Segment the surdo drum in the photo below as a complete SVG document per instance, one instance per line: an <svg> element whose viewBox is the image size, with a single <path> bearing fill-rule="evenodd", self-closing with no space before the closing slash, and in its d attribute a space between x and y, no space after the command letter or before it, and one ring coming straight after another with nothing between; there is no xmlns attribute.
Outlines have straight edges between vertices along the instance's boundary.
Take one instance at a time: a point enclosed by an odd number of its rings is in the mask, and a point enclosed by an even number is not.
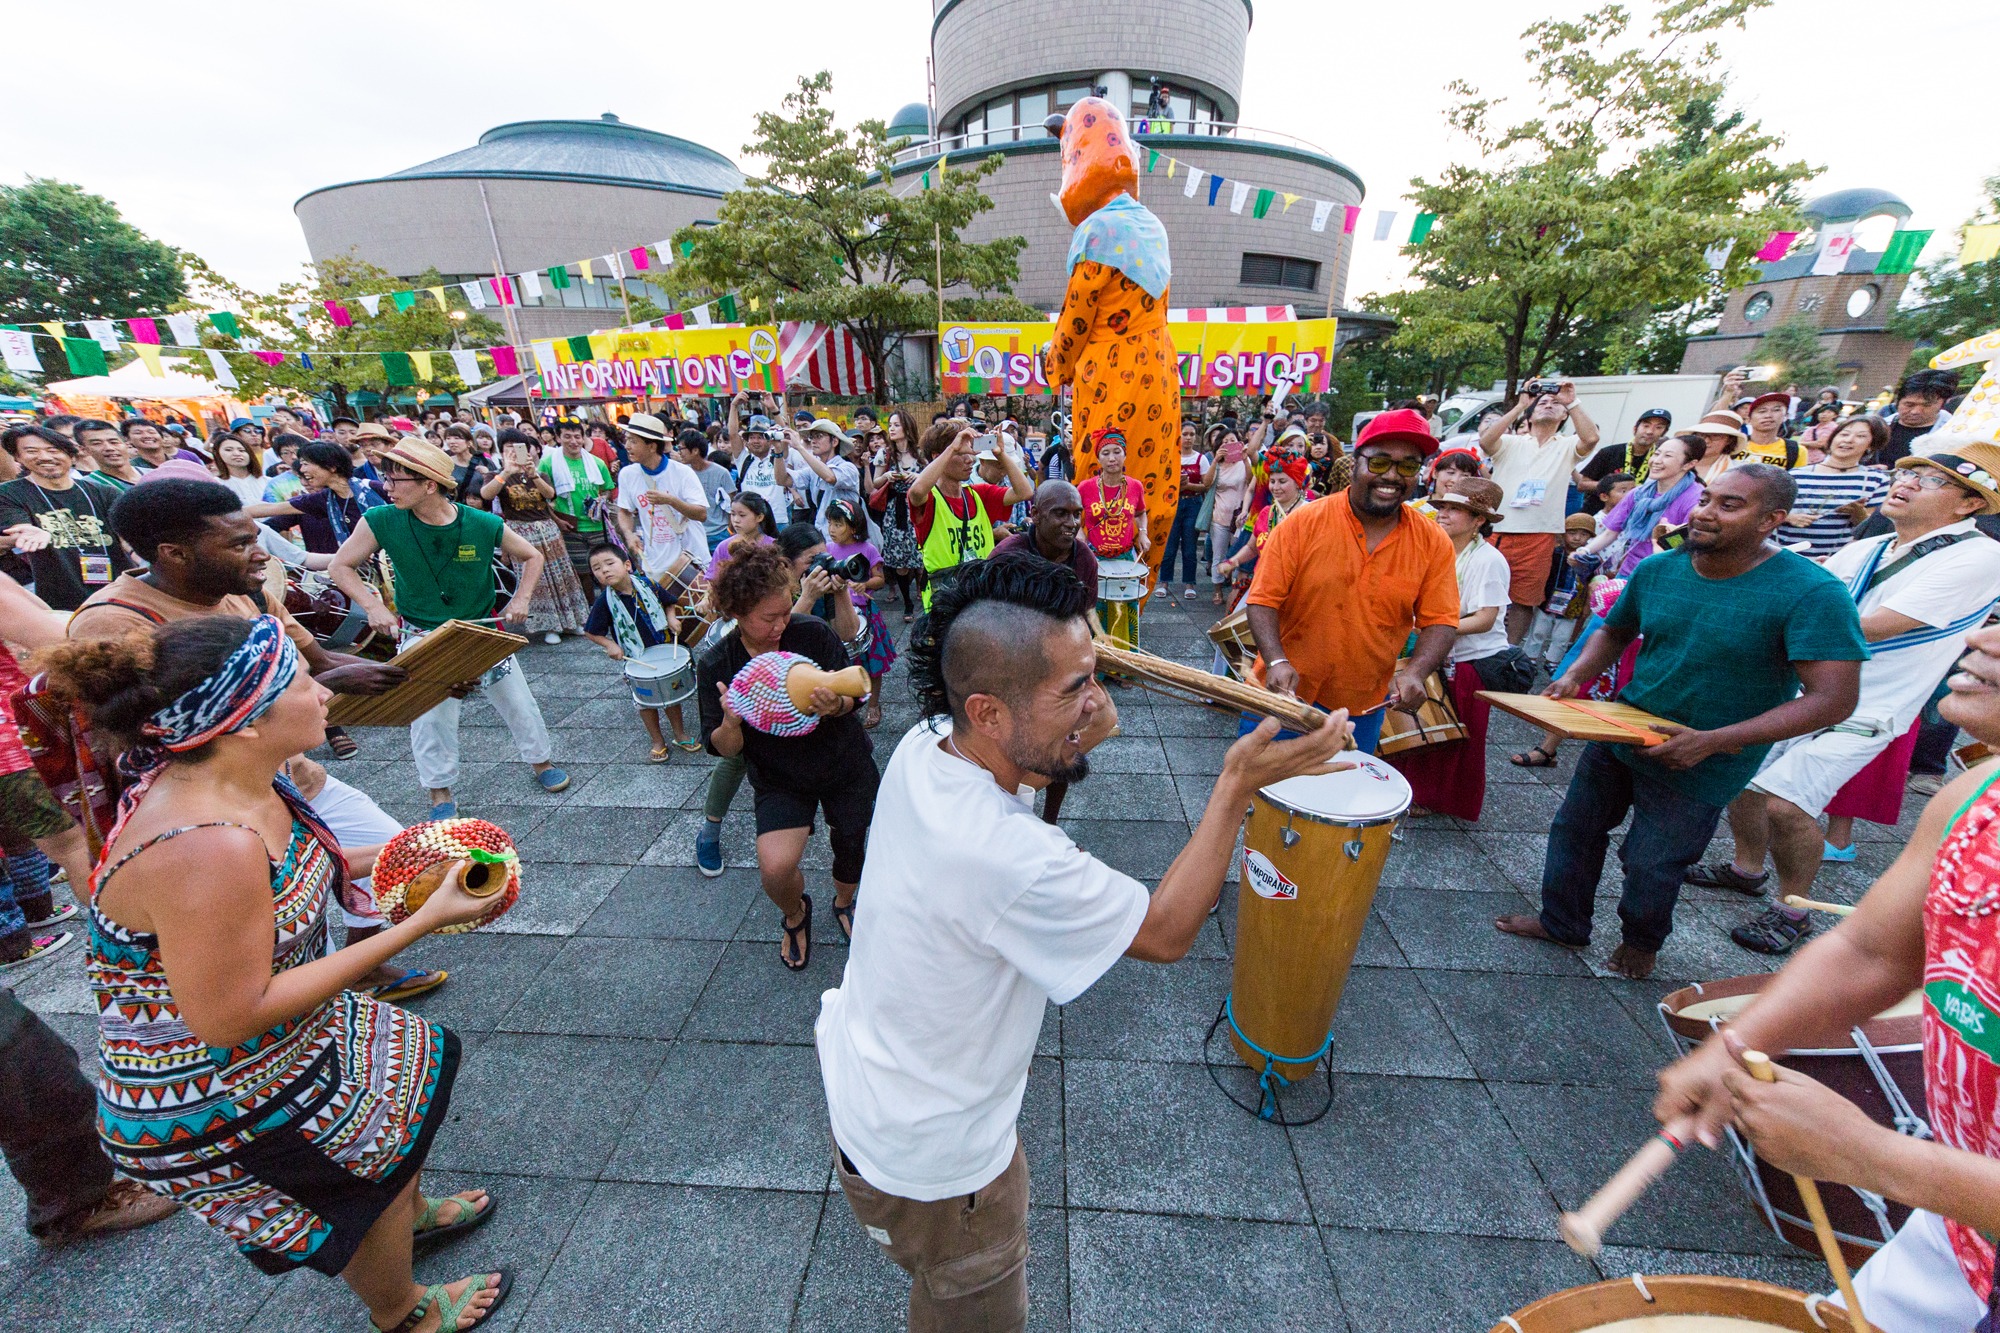
<svg viewBox="0 0 2000 1333"><path fill-rule="evenodd" d="M1106 604L1103 629L1118 646L1136 650L1139 645L1138 627L1139 607L1145 596L1149 570L1145 562L1133 559L1116 558L1099 561L1099 599Z"/></svg>
<svg viewBox="0 0 2000 1333"><path fill-rule="evenodd" d="M1843 1310L1815 1295L1752 1280L1722 1276L1636 1276L1559 1291L1513 1313L1492 1326L1491 1333L1768 1333L1775 1329L1800 1333L1846 1333L1852 1326Z"/></svg>

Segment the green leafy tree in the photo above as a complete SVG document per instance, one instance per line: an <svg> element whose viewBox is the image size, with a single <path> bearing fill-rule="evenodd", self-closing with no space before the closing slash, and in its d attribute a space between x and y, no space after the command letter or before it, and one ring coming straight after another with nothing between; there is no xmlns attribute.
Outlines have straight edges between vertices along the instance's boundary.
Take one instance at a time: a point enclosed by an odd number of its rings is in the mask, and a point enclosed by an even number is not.
<svg viewBox="0 0 2000 1333"><path fill-rule="evenodd" d="M1423 285L1408 295L1396 344L1435 351L1496 345L1509 393L1524 379L1558 367L1566 350L1619 347L1612 326L1697 302L1711 289L1707 247L1734 242L1722 276L1725 286L1747 278L1753 249L1778 225L1794 219L1794 188L1813 173L1807 163L1777 161L1780 141L1736 114L1720 114L1724 82L1713 34L1770 0L1672 0L1657 5L1642 41L1628 9L1612 3L1574 20L1538 20L1523 33L1538 106L1513 125L1498 123L1498 106L1461 82L1451 86L1460 99L1447 118L1477 150L1472 163L1449 166L1436 180L1413 180L1412 199L1438 220L1424 244L1406 250ZM1577 342L1595 323L1603 331Z"/></svg>
<svg viewBox="0 0 2000 1333"><path fill-rule="evenodd" d="M0 186L0 321L13 323L124 317L166 311L187 295L183 253L126 223L113 203L74 184L32 177L22 186Z"/></svg>
<svg viewBox="0 0 2000 1333"><path fill-rule="evenodd" d="M941 269L947 319L1039 319L1039 312L1009 295L1025 240L1019 236L972 243L960 235L969 222L994 206L978 184L1002 165L998 153L969 169L932 167L929 189L893 185L890 173L895 146L881 120L864 120L850 130L837 126L825 101L833 84L824 70L786 96L779 111L758 114L755 137L743 151L768 163L765 173L723 198L714 227L684 227L673 240L693 251L669 269L668 285L692 303L732 292L745 319L780 317L835 325L848 331L872 364L878 399L886 401L888 356L902 334L936 326Z"/></svg>
<svg viewBox="0 0 2000 1333"><path fill-rule="evenodd" d="M1960 266L1955 258L1945 258L1922 269L1915 284L1919 292L1893 315L1890 326L1893 333L1916 340L1907 370L1922 369L1932 355L1960 341L2000 328L2000 259ZM2000 174L1985 180L1986 202L1966 225L2000 223Z"/></svg>
<svg viewBox="0 0 2000 1333"><path fill-rule="evenodd" d="M1758 342L1755 354L1758 363L1776 368L1766 381L1774 386L1796 385L1808 393L1837 378L1838 369L1832 359L1823 352L1816 327L1808 318L1792 317L1771 328Z"/></svg>

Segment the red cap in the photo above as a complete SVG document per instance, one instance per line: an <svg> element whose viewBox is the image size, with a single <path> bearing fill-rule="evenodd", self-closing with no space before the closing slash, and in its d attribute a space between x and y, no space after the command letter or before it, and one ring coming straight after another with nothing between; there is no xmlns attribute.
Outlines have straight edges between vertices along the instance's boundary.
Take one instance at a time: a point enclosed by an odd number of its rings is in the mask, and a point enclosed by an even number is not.
<svg viewBox="0 0 2000 1333"><path fill-rule="evenodd" d="M1401 441L1416 445L1426 457L1438 450L1439 444L1429 427L1427 417L1412 408L1380 412L1366 424L1355 443L1355 452L1373 443Z"/></svg>
<svg viewBox="0 0 2000 1333"><path fill-rule="evenodd" d="M1782 392L1772 391L1756 396L1744 410L1745 416L1762 404L1775 401L1785 403L1789 410L1790 400L1790 395Z"/></svg>

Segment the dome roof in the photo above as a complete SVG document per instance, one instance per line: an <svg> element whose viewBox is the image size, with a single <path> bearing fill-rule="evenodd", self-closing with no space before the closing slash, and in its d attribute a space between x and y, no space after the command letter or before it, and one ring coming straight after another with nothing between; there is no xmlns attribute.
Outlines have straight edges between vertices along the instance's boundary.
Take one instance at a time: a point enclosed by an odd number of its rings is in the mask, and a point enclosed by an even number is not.
<svg viewBox="0 0 2000 1333"><path fill-rule="evenodd" d="M1839 222L1852 221L1876 214L1886 214L1900 221L1911 217L1911 207L1893 193L1879 188L1861 187L1830 192L1807 202L1800 210L1809 217L1821 222Z"/></svg>
<svg viewBox="0 0 2000 1333"><path fill-rule="evenodd" d="M368 182L437 178L498 178L560 180L630 186L717 197L743 185L744 178L730 158L691 141L624 123L610 112L595 120L541 120L503 124L483 133L476 145Z"/></svg>
<svg viewBox="0 0 2000 1333"><path fill-rule="evenodd" d="M898 110L888 124L889 139L906 138L923 138L928 136L930 129L929 107L922 103L911 103Z"/></svg>

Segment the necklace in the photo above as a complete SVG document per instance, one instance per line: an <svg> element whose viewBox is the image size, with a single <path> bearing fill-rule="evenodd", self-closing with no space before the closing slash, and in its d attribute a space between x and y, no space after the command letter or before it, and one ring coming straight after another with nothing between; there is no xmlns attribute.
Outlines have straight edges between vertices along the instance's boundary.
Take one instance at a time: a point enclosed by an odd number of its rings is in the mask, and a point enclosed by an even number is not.
<svg viewBox="0 0 2000 1333"><path fill-rule="evenodd" d="M442 606L448 610L454 610L455 590L447 590L444 584L444 571L455 560L459 546L463 517L463 509L453 504L453 519L448 531L446 545L451 553L441 561L435 559L426 544L426 538L417 534L419 528L435 533L441 525L424 524L413 512L408 515L412 527L413 545L422 559L431 579L431 584Z"/></svg>

